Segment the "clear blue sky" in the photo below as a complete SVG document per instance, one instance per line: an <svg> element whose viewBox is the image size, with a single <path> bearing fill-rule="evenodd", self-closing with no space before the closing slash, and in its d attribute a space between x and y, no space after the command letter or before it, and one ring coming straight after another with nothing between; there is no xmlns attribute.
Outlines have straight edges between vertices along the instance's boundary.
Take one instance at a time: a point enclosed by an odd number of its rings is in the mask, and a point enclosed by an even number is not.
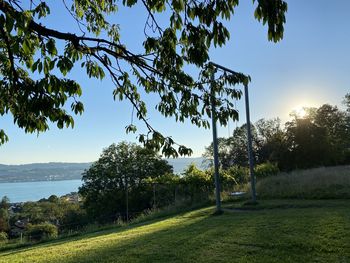
<svg viewBox="0 0 350 263"><path fill-rule="evenodd" d="M241 72L251 75L252 81L250 88L252 122L262 118L281 117L283 121L287 120L289 112L298 106L318 106L325 103L340 105L345 94L350 91L350 18L348 14L350 7L350 1L346 0L287 0L289 6L284 39L279 43L275 44L267 41L267 29L253 18L254 8L251 1L242 1L229 25L232 40L222 49L211 50L212 61ZM70 77L77 79L85 88L82 99L85 104L85 113L75 118L75 129L58 130L53 124L49 131L38 136L34 134L26 134L14 125L11 116L0 117L0 127L6 131L10 138L9 142L0 147L0 163L12 164L55 161L74 162L86 162L96 160L104 147L123 140L136 141L136 135L126 135L124 129L131 121L131 106L126 102L114 102L112 96L113 85L107 78L102 81L90 80L78 70L73 70ZM155 112L150 112L149 117L155 128L172 136L175 140L192 148L195 156L200 156L211 140L211 131L199 129L188 124L175 123L173 119L165 119ZM122 39L133 48L139 49L143 40L143 26L145 14L140 8L122 10L115 16L115 21L121 25ZM75 24L64 15L65 10L58 4L52 8L53 17L48 19L48 23L52 25L59 23L68 32ZM219 128L219 136L227 136L237 124L231 123L229 127ZM243 101L238 101L237 106L240 112L240 123L245 122Z"/></svg>

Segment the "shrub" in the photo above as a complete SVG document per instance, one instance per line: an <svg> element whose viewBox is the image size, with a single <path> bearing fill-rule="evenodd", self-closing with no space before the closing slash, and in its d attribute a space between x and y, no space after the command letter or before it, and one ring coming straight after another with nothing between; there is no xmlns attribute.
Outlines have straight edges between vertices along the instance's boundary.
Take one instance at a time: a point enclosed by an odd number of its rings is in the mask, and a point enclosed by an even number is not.
<svg viewBox="0 0 350 263"><path fill-rule="evenodd" d="M40 223L42 224L31 225L33 224L28 224L25 234L27 235L30 240L37 240L37 241L45 239L53 238L57 237L58 233L58 230L56 226L52 224L48 223Z"/></svg>
<svg viewBox="0 0 350 263"><path fill-rule="evenodd" d="M3 243L7 241L8 240L8 236L6 232L0 232L0 243Z"/></svg>
<svg viewBox="0 0 350 263"><path fill-rule="evenodd" d="M254 170L255 174L257 178L265 178L269 176L277 175L279 173L279 169L277 165L269 162L265 163L263 163L256 166Z"/></svg>
<svg viewBox="0 0 350 263"><path fill-rule="evenodd" d="M237 166L233 166L229 168L226 171L227 174L233 177L238 184L247 184L245 183L249 182L249 170L247 167Z"/></svg>

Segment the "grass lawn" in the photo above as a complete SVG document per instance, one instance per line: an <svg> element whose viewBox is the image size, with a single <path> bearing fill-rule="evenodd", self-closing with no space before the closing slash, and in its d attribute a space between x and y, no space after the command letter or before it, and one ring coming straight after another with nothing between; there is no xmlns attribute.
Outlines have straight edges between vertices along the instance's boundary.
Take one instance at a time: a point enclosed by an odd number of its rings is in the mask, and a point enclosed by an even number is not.
<svg viewBox="0 0 350 263"><path fill-rule="evenodd" d="M198 210L158 221L153 221L133 226L125 227L68 239L49 242L26 248L1 252L0 257L0 262L53 262L57 263L68 262L203 262L329 262L350 262L350 200L294 201L288 200L261 201L257 209L237 209L214 217L212 207ZM226 207L233 208L231 203Z"/></svg>

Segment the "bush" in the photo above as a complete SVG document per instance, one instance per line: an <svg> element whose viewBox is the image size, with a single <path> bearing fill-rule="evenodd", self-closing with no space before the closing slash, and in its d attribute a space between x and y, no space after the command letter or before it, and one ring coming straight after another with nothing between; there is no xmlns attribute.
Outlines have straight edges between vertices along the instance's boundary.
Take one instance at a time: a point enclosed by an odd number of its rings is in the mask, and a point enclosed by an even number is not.
<svg viewBox="0 0 350 263"><path fill-rule="evenodd" d="M229 168L226 171L227 174L233 177L238 184L244 184L248 183L250 179L249 178L249 170L247 167L237 166L233 166Z"/></svg>
<svg viewBox="0 0 350 263"><path fill-rule="evenodd" d="M48 223L43 223L35 225L29 224L28 223L27 229L25 233L27 237L31 240L35 240L39 241L40 240L53 238L57 237L58 233L58 230L56 226L52 224Z"/></svg>
<svg viewBox="0 0 350 263"><path fill-rule="evenodd" d="M279 173L279 169L277 165L268 162L266 163L260 164L256 166L254 170L255 172L255 176L258 178L265 178L269 176L277 175Z"/></svg>
<svg viewBox="0 0 350 263"><path fill-rule="evenodd" d="M0 232L0 243L3 243L7 241L8 240L8 236L6 232Z"/></svg>

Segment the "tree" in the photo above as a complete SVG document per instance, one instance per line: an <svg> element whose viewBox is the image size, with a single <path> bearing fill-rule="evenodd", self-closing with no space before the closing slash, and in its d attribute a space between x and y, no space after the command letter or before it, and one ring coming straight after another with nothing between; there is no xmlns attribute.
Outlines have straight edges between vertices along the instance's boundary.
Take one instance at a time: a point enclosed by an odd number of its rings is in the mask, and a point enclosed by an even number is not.
<svg viewBox="0 0 350 263"><path fill-rule="evenodd" d="M144 181L150 178L158 178L165 174L172 172L172 168L169 164L153 151L134 144L123 142L118 145L114 144L103 150L99 160L92 164L90 168L83 173L83 184L79 191L84 199L84 205L89 215L93 218L99 221L106 222L115 220L118 214L125 215L127 201L130 212L139 212L152 207L152 186Z"/></svg>
<svg viewBox="0 0 350 263"><path fill-rule="evenodd" d="M324 104L318 108L306 108L307 114L302 118L294 115L292 120L286 123L286 136L288 141L287 143L289 152L288 157L289 161L287 166L291 169L296 168L308 168L312 167L345 164L349 163L349 159L350 131L349 127L350 123L348 120L346 112L339 110L337 106L333 106L328 104Z"/></svg>
<svg viewBox="0 0 350 263"><path fill-rule="evenodd" d="M343 104L347 107L346 112L346 130L348 135L347 138L348 139L347 142L346 148L347 150L345 158L345 163L350 163L350 93L347 93L344 98Z"/></svg>
<svg viewBox="0 0 350 263"><path fill-rule="evenodd" d="M248 151L247 147L248 143L247 132L247 127L245 123L241 126L234 129L232 137L226 138L219 138L218 141L219 157L219 161L221 168L226 169L230 167L235 165L244 166L248 166ZM256 127L253 125L251 125L252 136L253 150L253 155L256 163L257 161L257 154L259 145L258 140ZM212 158L213 154L213 142L205 149L204 157L208 158Z"/></svg>
<svg viewBox="0 0 350 263"><path fill-rule="evenodd" d="M60 232L71 229L77 229L88 223L86 213L85 211L79 203L72 203L62 198L58 198L54 195L52 195L47 199L42 199L37 202L26 202L23 204L21 206L20 212L18 212L12 217L10 221L11 225L20 219L27 219L30 223L35 224L40 224L48 222L57 226Z"/></svg>
<svg viewBox="0 0 350 263"><path fill-rule="evenodd" d="M0 202L0 208L7 209L9 209L10 205L10 200L7 196L3 196Z"/></svg>
<svg viewBox="0 0 350 263"><path fill-rule="evenodd" d="M268 162L274 163L278 164L280 168L284 167L287 160L286 155L288 150L288 146L286 142L285 133L281 127L281 122L279 118L269 120L261 119L256 122L255 125L257 132L257 145L256 149L257 161L260 164Z"/></svg>
<svg viewBox="0 0 350 263"><path fill-rule="evenodd" d="M219 166L226 168L230 166L232 162L228 157L229 152L231 148L227 138L221 137L217 138L218 148ZM211 167L214 165L213 160L213 141L209 146L205 147L205 151L203 155L205 159L205 163Z"/></svg>
<svg viewBox="0 0 350 263"><path fill-rule="evenodd" d="M55 195L51 195L47 200L49 202L54 203L58 203L59 202L59 198Z"/></svg>
<svg viewBox="0 0 350 263"><path fill-rule="evenodd" d="M0 208L0 232L8 232L10 227L9 224L9 215L7 210L3 208Z"/></svg>
<svg viewBox="0 0 350 263"><path fill-rule="evenodd" d="M183 175L183 180L188 189L187 189L190 196L192 202L204 201L213 192L214 188L214 179L208 171L203 171L196 167L197 166L193 163L192 163L184 170Z"/></svg>
<svg viewBox="0 0 350 263"><path fill-rule="evenodd" d="M347 93L344 98L343 102L344 104L347 108L347 111L350 115L350 93Z"/></svg>
<svg viewBox="0 0 350 263"><path fill-rule="evenodd" d="M9 215L8 210L10 206L9 199L7 196L5 196L1 199L0 206L0 233L3 232L8 232L10 227L9 224Z"/></svg>
<svg viewBox="0 0 350 263"><path fill-rule="evenodd" d="M46 222L45 223L41 223L36 225L28 224L26 228L25 234L30 240L34 240L39 241L44 239L48 239L55 238L58 236L58 231L57 226L54 225Z"/></svg>
<svg viewBox="0 0 350 263"><path fill-rule="evenodd" d="M345 111L339 110L337 106L333 106L328 104L325 104L317 109L314 119L315 124L320 127L322 127L326 130L330 145L330 150L329 165L336 165L343 164L346 158L346 155L348 151L348 147L350 146L350 124L347 119L347 115Z"/></svg>
<svg viewBox="0 0 350 263"><path fill-rule="evenodd" d="M213 99L207 86L213 67L208 63L210 59L209 52L210 47L223 46L229 39L229 32L225 25L226 20L230 20L239 1L235 0L196 1L192 0L138 0L125 0L121 2L113 0L89 1L85 0L63 1L68 13L75 19L80 31L63 32L57 23L54 29L45 25L45 17L50 16L50 1L41 1L37 4L33 1L0 0L0 96L0 115L11 113L16 124L27 132L42 132L47 130L51 121L59 128L74 126L73 114L81 114L84 109L83 103L78 100L84 88L74 80L67 77L72 68L79 66L85 70L88 77L103 79L107 73L115 84L114 99L129 100L137 113L137 118L145 123L149 133L138 135L139 141L151 149L161 150L166 156L191 154L191 150L181 145L177 146L171 137L164 136L151 126L147 119L147 106L141 95L141 91L159 95L159 101L156 108L165 117L174 116L177 122L188 120L200 127L208 128L211 115L211 101L216 106L217 118L221 124L226 124L229 119L236 119L238 115L231 100L241 97L241 92L233 88L227 88L227 84L233 85L248 82L250 78L242 74L233 75L221 74L216 80L215 91L219 96ZM145 28L144 52L135 53L121 42L119 25L108 23L109 18L117 14L118 8L138 6L142 6L148 15ZM284 0L252 0L256 5L254 17L268 26L268 40L276 42L282 40L287 6ZM161 27L156 18L157 12L169 17L167 25ZM185 66L193 66L199 69L197 75L190 75L185 70ZM0 143L4 143L8 138L4 130L0 130ZM126 132L136 132L137 128L132 123L126 127ZM72 112L67 110L69 102Z"/></svg>
<svg viewBox="0 0 350 263"><path fill-rule="evenodd" d="M306 116L303 118L296 118L286 123L286 132L287 142L289 153L289 165L288 169L303 169L325 165L326 165L329 159L330 154L331 150L330 149L331 145L329 139L327 135L327 128L316 125L312 116Z"/></svg>

